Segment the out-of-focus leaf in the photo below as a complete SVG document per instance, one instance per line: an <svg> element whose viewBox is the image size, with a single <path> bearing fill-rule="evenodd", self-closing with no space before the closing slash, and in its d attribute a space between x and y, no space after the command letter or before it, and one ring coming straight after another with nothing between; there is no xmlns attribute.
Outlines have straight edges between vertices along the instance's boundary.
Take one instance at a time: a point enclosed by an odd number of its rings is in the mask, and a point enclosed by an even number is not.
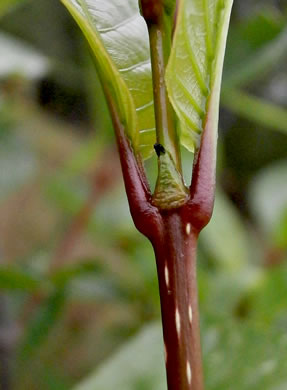
<svg viewBox="0 0 287 390"><path fill-rule="evenodd" d="M88 139L82 146L78 147L72 158L65 162L65 165L62 171L64 177L74 177L78 175L81 175L87 172L92 165L96 166L103 156L104 152L103 144L102 140L99 140L98 136Z"/></svg>
<svg viewBox="0 0 287 390"><path fill-rule="evenodd" d="M39 370L40 371L37 376L37 384L41 389L54 390L66 390L71 388L71 381L68 381L68 378L64 378L60 375L58 374L57 370L53 365L53 361L50 368L46 362L45 363Z"/></svg>
<svg viewBox="0 0 287 390"><path fill-rule="evenodd" d="M0 267L0 288L10 291L19 291L31 293L41 293L45 295L49 294L52 300L55 292L66 288L66 294L76 299L83 298L102 300L117 300L121 298L129 298L133 294L132 285L127 287L123 281L117 275L113 277L105 267L95 259L92 261L83 262L77 265L63 267L48 276L42 275L37 276L31 272L30 273L16 267L9 266L5 266Z"/></svg>
<svg viewBox="0 0 287 390"><path fill-rule="evenodd" d="M261 125L287 134L287 107L285 110L284 108L256 97L244 92L235 89L227 90L222 94L222 99L223 105L237 114L257 123Z"/></svg>
<svg viewBox="0 0 287 390"><path fill-rule="evenodd" d="M80 384L73 389L75 390L112 390L116 389L135 390L164 390L166 387L165 383L164 364L162 336L160 326L154 324L145 328L130 341L126 344L109 360L103 364L89 377Z"/></svg>
<svg viewBox="0 0 287 390"><path fill-rule="evenodd" d="M48 337L50 332L53 327L57 322L62 312L64 305L66 301L66 293L65 289L59 289L49 297L47 301L43 302L29 322L24 334L22 343L21 343L19 351L19 357L21 364L25 364Z"/></svg>
<svg viewBox="0 0 287 390"><path fill-rule="evenodd" d="M96 277L87 274L85 277L79 277L72 280L67 291L72 300L76 301L85 302L89 301L92 302L98 301L103 302L113 302L128 301L129 303L132 298L133 294L133 290L125 285L118 280L113 280L112 278L104 277Z"/></svg>
<svg viewBox="0 0 287 390"><path fill-rule="evenodd" d="M140 149L145 158L151 153L155 139L155 132L150 58L147 28L145 23L139 12L138 2L134 0L123 1L83 0L62 0L63 4L67 7L81 28L91 47L100 77L105 87L113 97L121 119L124 124L135 149Z"/></svg>
<svg viewBox="0 0 287 390"><path fill-rule="evenodd" d="M281 215L275 226L274 230L273 235L274 242L277 247L285 249L287 248L287 203L286 206L283 210Z"/></svg>
<svg viewBox="0 0 287 390"><path fill-rule="evenodd" d="M256 9L256 13L247 19L244 23L240 23L238 27L240 30L240 34L243 40L248 42L249 47L253 50L257 49L263 46L277 37L280 32L284 29L285 23L285 19L283 13L278 10L273 4L269 4L267 3L261 8Z"/></svg>
<svg viewBox="0 0 287 390"><path fill-rule="evenodd" d="M0 79L12 75L19 75L32 80L38 79L44 76L48 72L49 68L49 63L48 59L35 50L25 43L18 40L6 34L0 33L0 40L1 53L0 62Z"/></svg>
<svg viewBox="0 0 287 390"><path fill-rule="evenodd" d="M273 5L267 6L266 4L264 7L256 8L256 12L249 14L244 22L232 24L227 42L227 48L225 62L225 71L223 81L234 73L236 73L236 71L238 64L243 64L250 59L256 57L260 49L267 46L271 41L276 39L283 30L285 26L285 22L283 14L279 12Z"/></svg>
<svg viewBox="0 0 287 390"><path fill-rule="evenodd" d="M287 362L286 355L287 339L285 330L272 327L264 329L254 323L243 324L230 321L226 321L224 325L214 324L203 330L203 342L206 384L206 388L213 390L221 390L225 389L240 390L267 390L280 388L280 386L287 385Z"/></svg>
<svg viewBox="0 0 287 390"><path fill-rule="evenodd" d="M11 267L7 267L0 266L0 288L10 290L19 290L31 292L32 291L39 287L40 281L39 279L27 273Z"/></svg>
<svg viewBox="0 0 287 390"><path fill-rule="evenodd" d="M260 282L262 278L262 270L254 264L250 264L251 254L251 243L244 223L235 207L219 188L216 194L214 211L213 216L209 224L202 232L199 240L200 248L209 256L217 268L203 275L202 283L199 283L200 294L202 295L203 305L207 311L222 318L233 313L242 296L246 294Z"/></svg>
<svg viewBox="0 0 287 390"><path fill-rule="evenodd" d="M179 5L176 30L173 41L173 45L166 73L166 81L170 99L180 121L181 129L181 143L190 150L199 146L201 134L208 118L212 121L214 137L217 138L217 128L221 79L229 20L232 6L232 0L196 0L192 1L180 0Z"/></svg>
<svg viewBox="0 0 287 390"><path fill-rule="evenodd" d="M106 236L112 227L116 222L118 232L122 232L131 233L134 229L128 206L124 189L121 183L118 188L101 199L99 203L93 219L94 221L94 226L98 231L102 231ZM112 207L113 204L116 207Z"/></svg>
<svg viewBox="0 0 287 390"><path fill-rule="evenodd" d="M50 280L57 288L61 288L65 287L68 282L76 278L81 277L87 275L93 275L93 274L97 275L102 273L103 267L96 260L89 262L81 262L80 264L73 266L62 267L61 269L55 272L51 275Z"/></svg>
<svg viewBox="0 0 287 390"><path fill-rule="evenodd" d="M268 167L261 171L253 180L250 186L249 195L249 199L250 209L258 224L261 230L267 236L267 242L271 243L280 251L279 249L286 250L287 246L287 185L286 181L287 171L287 164L285 160ZM278 255L283 256L283 251L281 255L278 251Z"/></svg>
<svg viewBox="0 0 287 390"><path fill-rule="evenodd" d="M250 186L249 193L249 202L251 211L261 228L266 234L268 236L272 238L279 234L278 228L280 224L284 227L284 216L286 215L287 205L287 164L286 160L281 162L277 163L270 166L261 171L253 180Z"/></svg>
<svg viewBox="0 0 287 390"><path fill-rule="evenodd" d="M13 133L5 131L1 132L1 122L0 124L0 167L1 165L0 174L0 200L8 196L12 192L16 190L36 175L36 159L30 147L22 136L17 136Z"/></svg>
<svg viewBox="0 0 287 390"><path fill-rule="evenodd" d="M278 36L258 50L252 52L249 56L244 58L238 63L232 67L232 71L226 74L224 78L223 88L224 92L226 89L245 86L252 82L260 80L266 77L267 73L275 67L280 62L287 58L287 29L285 28Z"/></svg>
<svg viewBox="0 0 287 390"><path fill-rule="evenodd" d="M211 221L201 234L200 241L202 247L212 258L216 260L217 264L221 265L223 269L236 270L242 269L248 263L249 255L249 244L246 229L239 214L223 192L218 189L216 194L214 212Z"/></svg>
<svg viewBox="0 0 287 390"><path fill-rule="evenodd" d="M75 180L68 180L67 181L68 177L62 174L55 177L51 178L46 185L46 190L47 194L55 203L61 207L63 211L73 214L77 213L81 208L83 204L87 198L87 188L83 188L86 186L81 181L81 185Z"/></svg>
<svg viewBox="0 0 287 390"><path fill-rule="evenodd" d="M66 288L66 292L69 297L74 300L109 301L132 300L136 290L137 294L140 290L138 284L131 284L127 274L127 279L123 279L123 277L116 272L113 274L110 268L102 261L104 260L94 259L91 261L83 261L78 265L62 267L60 270L56 271L46 279L47 286L51 286L56 290Z"/></svg>
<svg viewBox="0 0 287 390"><path fill-rule="evenodd" d="M204 312L224 322L226 319L234 316L238 309L242 304L242 300L264 280L264 271L258 267L247 265L238 271L234 270L232 271L223 269L210 271L207 273L199 272L199 291L202 302L200 306Z"/></svg>
<svg viewBox="0 0 287 390"><path fill-rule="evenodd" d="M273 321L276 321L277 327L286 327L287 323L287 309L286 305L287 287L287 267L285 262L280 265L270 269L265 274L265 276L257 286L249 293L248 306L248 318L254 321L263 322L266 326L271 326Z"/></svg>
<svg viewBox="0 0 287 390"><path fill-rule="evenodd" d="M95 234L100 234L103 239L106 238L110 239L111 237L120 233L139 234L134 230L125 193L124 192L123 183L122 185L98 201L97 210L92 214L89 226L90 230ZM47 194L61 209L70 214L74 214L78 212L82 206L87 196L79 192L79 185L68 182L65 179L54 178L47 184ZM112 229L116 222L117 228L116 230Z"/></svg>
<svg viewBox="0 0 287 390"><path fill-rule="evenodd" d="M236 390L260 390L283 389L287 382L286 374L287 366L286 352L287 340L284 330L271 328L266 330L249 323L248 326L232 321L227 321L224 325L215 323L207 324L204 320L203 333L203 347L206 387L211 390L231 389ZM160 325L153 325L148 327L126 345L108 361L97 369L97 371L73 389L75 390L108 390L117 388L128 390L161 390L166 389L166 382L164 372L162 337ZM236 372L236 380L233 379Z"/></svg>

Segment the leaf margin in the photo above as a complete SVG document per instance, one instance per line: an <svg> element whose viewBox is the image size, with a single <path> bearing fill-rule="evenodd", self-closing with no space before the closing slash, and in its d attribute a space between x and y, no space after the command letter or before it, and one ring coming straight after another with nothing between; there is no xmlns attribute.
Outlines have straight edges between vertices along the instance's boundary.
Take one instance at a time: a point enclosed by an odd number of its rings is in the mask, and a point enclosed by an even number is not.
<svg viewBox="0 0 287 390"><path fill-rule="evenodd" d="M139 140L138 123L134 101L128 88L125 82L122 78L119 72L106 49L98 32L91 22L88 11L85 18L76 8L70 0L60 0L72 16L80 28L88 43L97 62L96 67L105 92L113 92L113 97L115 100L118 114L125 128L126 133L131 141L134 150L138 151ZM79 0L82 8L85 9L85 0ZM105 66L109 70L105 72ZM106 75L110 74L110 79Z"/></svg>

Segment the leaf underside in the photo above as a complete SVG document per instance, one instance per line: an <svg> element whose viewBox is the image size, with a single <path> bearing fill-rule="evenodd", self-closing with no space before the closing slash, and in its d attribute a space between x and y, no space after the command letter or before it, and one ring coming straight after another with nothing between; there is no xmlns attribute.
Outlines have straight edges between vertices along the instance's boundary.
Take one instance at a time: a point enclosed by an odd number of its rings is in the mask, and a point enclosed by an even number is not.
<svg viewBox="0 0 287 390"><path fill-rule="evenodd" d="M208 117L211 118L214 134L217 134L218 113L220 88L227 33L233 0L180 0L177 22L172 50L166 73L166 82L170 99L179 119L181 132L180 136L181 142L191 152L199 147L201 135Z"/></svg>
<svg viewBox="0 0 287 390"><path fill-rule="evenodd" d="M61 0L79 25L90 44L101 80L115 103L121 120L136 152L140 152L145 159L153 153L153 146L156 140L151 68L147 26L139 11L138 0ZM199 147L202 132L208 117L216 137L217 131L220 87L228 26L233 0L180 0L176 27L171 54L166 72L166 82L170 99L180 123L180 141L188 150L193 151Z"/></svg>
<svg viewBox="0 0 287 390"><path fill-rule="evenodd" d="M62 0L79 25L90 44L101 80L112 94L122 121L136 151L140 151L145 159L152 153L155 140L155 126L151 69L148 32L146 24L139 11L138 0Z"/></svg>

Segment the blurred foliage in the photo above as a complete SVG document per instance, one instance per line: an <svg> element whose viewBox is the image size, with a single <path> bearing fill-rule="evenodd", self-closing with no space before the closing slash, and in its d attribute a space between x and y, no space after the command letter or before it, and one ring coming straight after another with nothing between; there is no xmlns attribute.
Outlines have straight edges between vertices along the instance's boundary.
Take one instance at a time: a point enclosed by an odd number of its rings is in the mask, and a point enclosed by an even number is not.
<svg viewBox="0 0 287 390"><path fill-rule="evenodd" d="M0 297L0 388L28 390L94 389L157 390L165 389L164 363L159 319L160 314L155 263L151 246L134 228L127 206L111 124L101 89L86 47L76 26L57 0L2 1L0 8ZM287 120L287 6L285 1L254 0L247 2L235 1L224 72L218 163L218 188L213 219L200 238L198 264L202 335L207 388L211 390L285 390L287 386L286 328L287 324ZM154 184L156 161L152 158L147 167L149 177ZM187 181L190 174L191 156L184 152Z"/></svg>

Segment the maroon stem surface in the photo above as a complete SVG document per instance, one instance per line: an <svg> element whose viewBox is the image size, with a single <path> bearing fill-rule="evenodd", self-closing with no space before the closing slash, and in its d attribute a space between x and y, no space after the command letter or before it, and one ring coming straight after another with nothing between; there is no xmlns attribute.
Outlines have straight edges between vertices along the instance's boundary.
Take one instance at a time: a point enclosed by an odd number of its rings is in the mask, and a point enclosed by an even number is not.
<svg viewBox="0 0 287 390"><path fill-rule="evenodd" d="M168 390L204 390L203 380L198 305L196 271L196 258L197 234L185 220L178 209L162 216L162 230L160 239L153 244L156 257L159 283L165 351Z"/></svg>
<svg viewBox="0 0 287 390"><path fill-rule="evenodd" d="M206 126L202 139L201 146L196 156L190 190L190 198L183 207L168 211L159 209L153 205L151 194L141 162L134 153L130 142L125 133L124 126L119 119L116 108L111 97L109 91L105 90L115 130L125 185L131 213L136 227L143 234L152 242L156 256L161 305L164 340L166 351L166 361L168 390L204 390L202 367L196 273L196 251L198 234L209 221L212 213L214 196L215 180L215 161L214 157L215 141L212 135L210 126Z"/></svg>

